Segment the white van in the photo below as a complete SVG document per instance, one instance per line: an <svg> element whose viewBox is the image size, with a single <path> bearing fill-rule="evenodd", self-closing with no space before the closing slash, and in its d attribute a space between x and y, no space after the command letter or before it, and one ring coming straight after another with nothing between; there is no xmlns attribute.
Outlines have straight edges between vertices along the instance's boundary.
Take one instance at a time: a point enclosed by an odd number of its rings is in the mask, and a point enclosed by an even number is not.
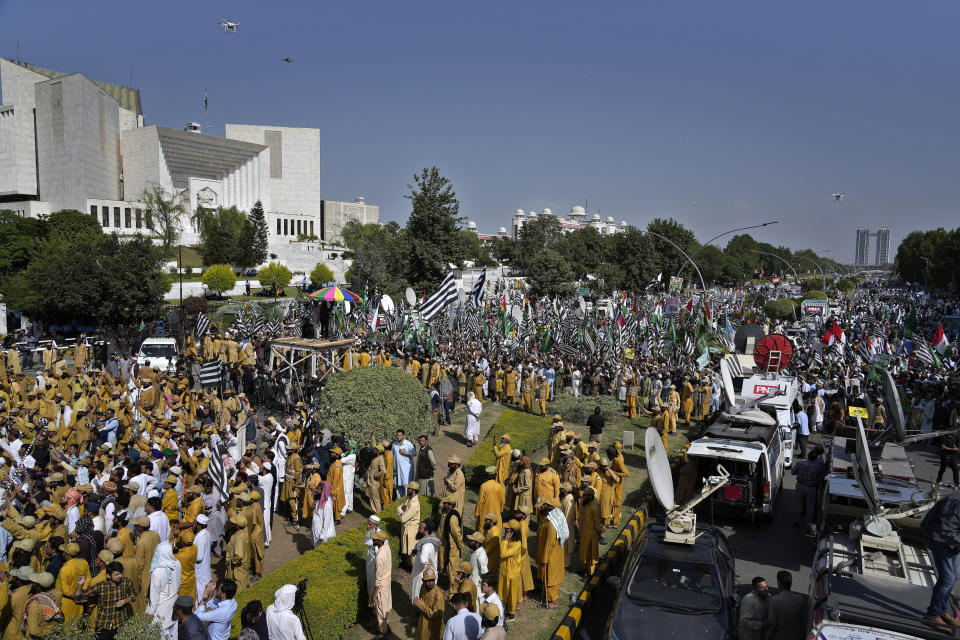
<svg viewBox="0 0 960 640"><path fill-rule="evenodd" d="M178 358L178 352L175 338L157 337L149 337L144 340L137 354L137 359L141 366L145 365L146 361L149 361L151 367L158 367L161 372L170 373L175 372Z"/></svg>
<svg viewBox="0 0 960 640"><path fill-rule="evenodd" d="M721 464L730 474L730 483L710 496L710 503L719 509L737 512L752 517L772 514L775 501L781 490L784 472L784 446L781 430L773 408L763 406L757 409L745 409L734 415L721 414L715 423L708 427L703 437L689 444L687 458L698 463L697 477L702 478L717 474L716 467Z"/></svg>

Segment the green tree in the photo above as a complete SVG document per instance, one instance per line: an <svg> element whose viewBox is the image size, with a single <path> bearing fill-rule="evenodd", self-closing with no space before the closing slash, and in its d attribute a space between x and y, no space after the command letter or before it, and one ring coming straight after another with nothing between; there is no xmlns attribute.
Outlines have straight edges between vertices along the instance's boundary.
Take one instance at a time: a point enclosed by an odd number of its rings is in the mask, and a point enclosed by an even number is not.
<svg viewBox="0 0 960 640"><path fill-rule="evenodd" d="M607 257L608 247L611 243L610 239L603 236L592 225L574 231L563 238L564 249L563 254L567 256L578 279L584 279L589 274L594 274Z"/></svg>
<svg viewBox="0 0 960 640"><path fill-rule="evenodd" d="M121 239L116 234L104 235L98 226L83 225L75 229L63 226L54 229L33 254L26 268L4 280L4 292L10 307L51 322L76 320L94 323L124 323L158 317L162 311L164 293L169 289L168 277L163 270L164 257L162 249L155 247L149 238L138 235Z"/></svg>
<svg viewBox="0 0 960 640"><path fill-rule="evenodd" d="M15 272L21 271L27 267L32 256L47 239L50 231L50 226L47 221L35 218L28 218L20 217L11 210L0 211L0 287L5 278Z"/></svg>
<svg viewBox="0 0 960 640"><path fill-rule="evenodd" d="M144 190L141 199L145 206L145 221L148 228L159 236L164 256L169 256L172 248L178 243L182 229L181 217L187 211L183 201L183 194L168 194L161 185L155 183Z"/></svg>
<svg viewBox="0 0 960 640"><path fill-rule="evenodd" d="M467 230L458 231L458 240L461 246L461 254L464 261L472 261L476 267L495 266L497 263L490 254L477 233Z"/></svg>
<svg viewBox="0 0 960 640"><path fill-rule="evenodd" d="M412 211L406 225L406 235L409 254L406 273L407 279L415 289L434 289L440 282L448 269L448 262L458 266L462 263L462 247L458 240L459 226L464 220L459 214L459 202L449 180L441 175L436 166L429 169L424 168L419 175L414 175L415 185L407 185L411 192L405 197L412 202Z"/></svg>
<svg viewBox="0 0 960 640"><path fill-rule="evenodd" d="M346 279L357 292L367 288L370 293L375 291L395 297L402 294L406 286L405 275L405 268L408 258L406 236L394 221L382 226L374 223L364 224L352 220L343 225L342 234L347 249L344 253L345 257L352 260L352 264L345 274Z"/></svg>
<svg viewBox="0 0 960 640"><path fill-rule="evenodd" d="M329 282L334 281L334 275L331 269L326 264L321 262L316 265L312 270L309 277L311 281L314 285L320 285Z"/></svg>
<svg viewBox="0 0 960 640"><path fill-rule="evenodd" d="M664 278L678 273L684 269L688 271L692 268L686 258L674 245L678 246L690 256L699 246L694 233L672 218L664 219L657 218L648 223L646 230L663 237L654 236L650 238L652 249L656 258L658 273L663 272ZM668 238L673 244L663 239Z"/></svg>
<svg viewBox="0 0 960 640"><path fill-rule="evenodd" d="M262 287L271 287L275 283L277 288L281 290L285 289L291 281L292 275L291 271L285 266L277 262L271 262L263 268L259 270L257 277Z"/></svg>
<svg viewBox="0 0 960 640"><path fill-rule="evenodd" d="M573 282L573 273L567 260L560 254L552 249L545 249L537 254L530 266L528 279L531 287L531 294L536 296L563 297L571 295L574 289Z"/></svg>
<svg viewBox="0 0 960 640"><path fill-rule="evenodd" d="M209 266L204 273L201 279L202 283L210 290L219 294L230 290L235 286L237 278L229 264L215 264Z"/></svg>
<svg viewBox="0 0 960 640"><path fill-rule="evenodd" d="M237 267L245 268L259 264L253 253L255 230L247 215L235 207L230 207L208 211L203 218L200 233L201 240L198 249L205 265L220 264L231 264Z"/></svg>
<svg viewBox="0 0 960 640"><path fill-rule="evenodd" d="M621 233L616 234L608 239L607 260L599 269L605 283L607 291L617 290L644 291L657 275L660 268L653 249L653 238L643 233L635 227L631 226Z"/></svg>
<svg viewBox="0 0 960 640"><path fill-rule="evenodd" d="M558 218L548 215L535 218L524 223L519 232L515 254L514 264L523 271L529 274L539 252L545 249L550 249L562 253L563 236Z"/></svg>
<svg viewBox="0 0 960 640"><path fill-rule="evenodd" d="M250 253L253 263L249 266L259 265L266 261L268 256L269 232L262 203L258 200L254 205L249 214L249 220L253 230L253 239Z"/></svg>

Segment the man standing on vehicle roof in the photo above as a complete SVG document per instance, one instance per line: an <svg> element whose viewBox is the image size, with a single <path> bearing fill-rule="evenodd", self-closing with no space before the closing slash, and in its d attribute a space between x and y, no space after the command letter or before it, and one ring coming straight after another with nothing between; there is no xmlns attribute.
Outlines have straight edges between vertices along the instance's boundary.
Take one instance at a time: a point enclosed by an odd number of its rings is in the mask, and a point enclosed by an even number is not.
<svg viewBox="0 0 960 640"><path fill-rule="evenodd" d="M926 545L932 556L936 570L937 580L933 588L930 604L923 618L924 622L937 629L946 632L952 627L960 626L957 619L948 611L952 591L960 572L960 492L954 492L938 501L928 512L924 518L921 525Z"/></svg>

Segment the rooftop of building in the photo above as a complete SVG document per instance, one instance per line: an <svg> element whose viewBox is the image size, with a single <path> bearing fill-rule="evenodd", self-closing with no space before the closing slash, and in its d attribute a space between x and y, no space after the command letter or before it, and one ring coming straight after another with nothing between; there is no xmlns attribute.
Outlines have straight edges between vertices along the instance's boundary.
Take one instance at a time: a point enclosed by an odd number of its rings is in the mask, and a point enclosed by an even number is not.
<svg viewBox="0 0 960 640"><path fill-rule="evenodd" d="M139 115L143 115L140 92L138 89L90 79L97 85L117 101L122 108L132 111ZM44 68L21 61L6 59L12 63L18 65L28 70L51 79L63 77L74 74Z"/></svg>

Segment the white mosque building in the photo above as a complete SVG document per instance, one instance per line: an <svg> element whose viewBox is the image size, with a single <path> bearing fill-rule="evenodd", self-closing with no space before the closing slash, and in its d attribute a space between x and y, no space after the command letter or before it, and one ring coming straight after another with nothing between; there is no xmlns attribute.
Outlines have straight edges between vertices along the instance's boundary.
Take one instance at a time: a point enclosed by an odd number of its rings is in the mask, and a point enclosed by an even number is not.
<svg viewBox="0 0 960 640"><path fill-rule="evenodd" d="M624 231L628 226L627 221L621 221L618 226L613 216L608 216L604 221L597 212L589 217L583 206L577 205L571 208L568 216L557 216L563 233L568 233L588 227L593 227L602 235L612 235ZM535 219L539 216L555 216L550 208L546 208L538 214L534 209L527 212L519 208L515 211L512 221L512 238L517 239L525 222Z"/></svg>

